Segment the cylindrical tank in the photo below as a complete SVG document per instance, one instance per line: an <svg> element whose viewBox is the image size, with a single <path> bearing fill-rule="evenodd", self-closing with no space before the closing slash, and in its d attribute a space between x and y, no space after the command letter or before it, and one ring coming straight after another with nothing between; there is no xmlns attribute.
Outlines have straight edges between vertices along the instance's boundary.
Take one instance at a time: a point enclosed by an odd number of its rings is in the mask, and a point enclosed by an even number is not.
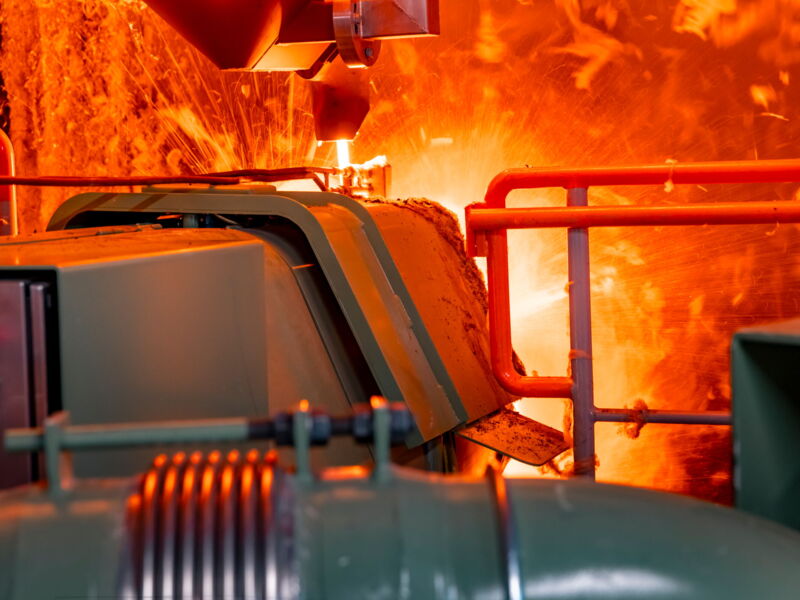
<svg viewBox="0 0 800 600"><path fill-rule="evenodd" d="M491 479L431 475L390 466L371 473L359 468L337 468L312 478L308 473L289 474L257 452L248 455L211 453L158 458L148 473L134 480L82 481L62 497L30 485L0 495L0 599L62 598L160 598L353 600L358 599L469 599L500 600L514 597L514 572L519 567L519 590L524 598L796 598L800 589L800 534L731 509L664 493L578 481L512 480L501 483L507 498Z"/></svg>

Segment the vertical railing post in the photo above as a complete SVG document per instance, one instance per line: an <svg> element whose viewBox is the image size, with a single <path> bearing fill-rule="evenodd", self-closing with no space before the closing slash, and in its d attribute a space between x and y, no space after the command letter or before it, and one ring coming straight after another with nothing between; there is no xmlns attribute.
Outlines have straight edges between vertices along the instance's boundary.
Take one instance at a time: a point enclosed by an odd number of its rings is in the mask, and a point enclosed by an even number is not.
<svg viewBox="0 0 800 600"><path fill-rule="evenodd" d="M15 186L11 185L0 185L0 235L18 235L18 218L16 202L16 195ZM0 129L0 175L9 176L15 175L14 154L11 142L7 135Z"/></svg>
<svg viewBox="0 0 800 600"><path fill-rule="evenodd" d="M571 346L570 355L571 374L572 380L574 468L575 475L594 479L595 473L594 399L593 388L592 341L591 318L589 237L587 228L569 228L568 235L569 303L570 337ZM567 206L588 206L587 188L570 188L567 192Z"/></svg>

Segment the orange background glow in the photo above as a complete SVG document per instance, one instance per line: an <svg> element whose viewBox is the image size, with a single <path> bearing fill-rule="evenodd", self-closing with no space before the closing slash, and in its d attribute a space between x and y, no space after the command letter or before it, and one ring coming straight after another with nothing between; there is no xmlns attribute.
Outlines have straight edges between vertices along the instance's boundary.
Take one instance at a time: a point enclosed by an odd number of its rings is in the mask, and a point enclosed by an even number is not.
<svg viewBox="0 0 800 600"><path fill-rule="evenodd" d="M430 198L461 214L464 206L480 199L491 177L507 167L554 165L628 164L790 157L798 156L800 91L799 4L791 0L474 0L442 0L442 37L387 43L372 76L373 108L353 146L354 162L384 153L392 165L395 196ZM307 83L284 74L220 73L137 0L7 0L2 3L3 47L0 64L10 102L11 136L17 148L19 174L111 175L197 172L238 168L336 164L336 145L314 142ZM602 406L631 406L640 398L653 408L723 409L729 406L728 345L731 333L744 325L799 315L800 267L796 227L753 227L605 230L592 235L597 403ZM598 426L599 479L674 490L724 502L730 500L729 441L727 430L648 425L635 440L616 424ZM516 347L528 369L544 374L564 375L568 357L565 242L563 231L511 233L512 303ZM797 199L794 186L732 187L721 189L593 189L590 202L612 204ZM42 229L56 206L74 191L24 189L19 193L24 233ZM561 428L565 412L562 400L521 401L525 413ZM561 192L514 195L512 204L561 204ZM510 473L531 474L512 464Z"/></svg>

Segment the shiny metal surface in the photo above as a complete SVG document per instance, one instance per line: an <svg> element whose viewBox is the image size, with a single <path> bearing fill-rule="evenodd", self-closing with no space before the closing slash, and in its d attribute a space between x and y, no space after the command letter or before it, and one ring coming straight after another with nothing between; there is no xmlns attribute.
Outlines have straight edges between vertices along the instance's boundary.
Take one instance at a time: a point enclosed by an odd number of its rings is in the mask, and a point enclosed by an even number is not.
<svg viewBox="0 0 800 600"><path fill-rule="evenodd" d="M648 490L599 484L582 479L554 480L483 478L426 475L395 467L386 479L373 477L367 470L356 467L327 470L306 483L274 467L259 451L257 460L236 461L234 482L245 484L247 464L253 464L259 484L255 529L256 594L245 596L247 570L237 564L234 576L235 600L376 600L528 599L575 600L620 598L690 600L701 598L796 600L800 582L800 533L734 510L687 498ZM199 502L177 507L188 519L170 520L169 472L181 462L165 458L161 493L156 495L159 466L139 480L80 480L63 496L53 499L41 485L0 493L0 559L0 600L28 600L32 598L87 598L117 598L142 600L143 493L151 493L150 506L159 523L152 539L157 556L169 554L165 545L183 536L203 535ZM212 517L215 564L209 576L215 600L226 600L223 584L225 503L216 502ZM197 560L192 560L187 573L179 566L172 577L187 575L192 584L167 590L156 582L156 598L198 598L208 595L199 585L205 577ZM238 515L233 547L237 558L248 553L242 487L230 487ZM220 459L216 476L200 483L205 489L221 491L226 460ZM502 522L515 531L516 539L498 536ZM509 551L517 552L521 577L517 581ZM505 521L498 520L498 508L514 510ZM185 556L197 558L199 538ZM210 456L197 465L204 468ZM133 580L125 585L126 572Z"/></svg>
<svg viewBox="0 0 800 600"><path fill-rule="evenodd" d="M29 335L27 297L27 282L22 280L0 281L0 432L11 428L28 426L29 422L31 393L29 363L30 342ZM31 457L7 455L0 447L0 489L22 484L30 481L31 473Z"/></svg>
<svg viewBox="0 0 800 600"><path fill-rule="evenodd" d="M127 536L130 550L125 558L121 595L129 599L148 600L186 600L205 599L292 600L295 590L290 542L291 527L276 520L282 503L292 505L293 497L277 477L274 455L254 450L242 457L237 450L224 456L217 450L206 455L177 453L171 459L161 454L142 479L138 491L128 502Z"/></svg>
<svg viewBox="0 0 800 600"><path fill-rule="evenodd" d="M163 485L163 491L161 525L164 541L160 561L160 576L159 589L164 590L174 590L177 559L177 525L180 497L180 478L187 459L183 453L178 453L167 469Z"/></svg>
<svg viewBox="0 0 800 600"><path fill-rule="evenodd" d="M587 228L570 228L567 233L568 249L570 349L570 370L572 379L574 468L575 475L594 479L596 462L595 451L594 392L591 303L591 287L589 233ZM572 188L567 191L567 205L572 207L588 206L587 188Z"/></svg>
<svg viewBox="0 0 800 600"><path fill-rule="evenodd" d="M251 68L254 64L270 47L278 37L284 15L283 10L284 5L292 12L302 0L227 0L223 2L216 0L147 0L147 4L177 31L220 68L225 69Z"/></svg>
<svg viewBox="0 0 800 600"><path fill-rule="evenodd" d="M48 414L48 371L47 348L47 314L49 299L48 293L50 285L44 283L32 283L29 287L31 366L33 370L33 379L34 425L41 425Z"/></svg>
<svg viewBox="0 0 800 600"><path fill-rule="evenodd" d="M372 66L377 60L380 50L380 40L370 41L364 39L363 32L364 23L363 19L362 6L370 3L365 3L360 0L333 0L333 25L335 37L340 56L346 65L351 68L364 68Z"/></svg>
<svg viewBox="0 0 800 600"><path fill-rule="evenodd" d="M239 501L239 510L241 526L241 550L242 588L241 592L244 598L257 598L259 561L258 552L258 508L259 482L257 478L257 461L260 457L260 452L253 450L246 455L240 478L235 485L240 486Z"/></svg>
<svg viewBox="0 0 800 600"><path fill-rule="evenodd" d="M498 531L505 578L505 590L507 600L524 600L524 594L519 539L511 501L507 484L501 470L494 464L490 464L487 468L486 475L493 495L498 521Z"/></svg>
<svg viewBox="0 0 800 600"><path fill-rule="evenodd" d="M157 552L157 524L159 508L161 497L161 488L166 464L165 460L157 460L153 468L146 476L143 481L143 488L141 498L142 513L141 522L141 565L140 586L142 598L155 598L156 594Z"/></svg>
<svg viewBox="0 0 800 600"><path fill-rule="evenodd" d="M180 598L186 600L192 600L196 599L195 588L195 566L197 558L197 540L196 523L198 507L198 496L201 479L203 456L200 452L195 452L191 456L185 467L182 478L181 489L181 528L182 534L179 540L181 555L181 562L176 576L180 579Z"/></svg>
<svg viewBox="0 0 800 600"><path fill-rule="evenodd" d="M212 0L145 0L151 7L192 44L222 69L236 69L297 72L304 77L316 75L334 60L337 50L344 64L351 68L360 69L374 65L380 52L381 39L435 35L439 33L439 0L330 0L325 2L314 0ZM368 104L357 107L364 114L347 124L348 139L352 139L369 109ZM328 136L335 125L329 124L317 128L318 140L340 139ZM337 96L350 95L345 90L318 97L333 101Z"/></svg>
<svg viewBox="0 0 800 600"><path fill-rule="evenodd" d="M336 41L346 63L369 67L377 58L379 39L427 36L439 34L439 0L366 0L322 2L306 0L229 0L225 3L214 0L146 0L148 4L164 19L219 67L225 69L306 70L327 52L330 42Z"/></svg>
<svg viewBox="0 0 800 600"><path fill-rule="evenodd" d="M440 31L439 12L439 0L385 0L363 2L361 10L363 17L363 25L361 34L366 38L403 37L415 37L431 35L438 35Z"/></svg>

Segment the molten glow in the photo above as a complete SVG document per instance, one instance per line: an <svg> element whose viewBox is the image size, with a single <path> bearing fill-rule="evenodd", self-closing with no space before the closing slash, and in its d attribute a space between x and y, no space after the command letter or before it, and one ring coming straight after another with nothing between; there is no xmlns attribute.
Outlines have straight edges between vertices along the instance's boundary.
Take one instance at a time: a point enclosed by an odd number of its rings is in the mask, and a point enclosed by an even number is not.
<svg viewBox="0 0 800 600"><path fill-rule="evenodd" d="M373 410L378 410L387 407L388 403L386 399L382 397L378 396L372 396L370 399L370 405Z"/></svg>
<svg viewBox="0 0 800 600"><path fill-rule="evenodd" d="M186 499L189 498L193 491L196 477L194 468L189 468L184 472L182 488L182 498ZM196 463L192 462L193 467Z"/></svg>
<svg viewBox="0 0 800 600"><path fill-rule="evenodd" d="M215 476L215 472L214 468L210 466L206 466L206 468L204 469L201 481L201 496L204 500L208 498L211 493L214 482Z"/></svg>
<svg viewBox="0 0 800 600"><path fill-rule="evenodd" d="M337 160L337 164L338 168L343 169L348 167L351 165L350 144L350 140L336 140Z"/></svg>
<svg viewBox="0 0 800 600"><path fill-rule="evenodd" d="M151 471L146 476L143 488L143 496L147 501L151 501L153 497L156 488L157 482L157 474Z"/></svg>
<svg viewBox="0 0 800 600"><path fill-rule="evenodd" d="M242 469L241 482L241 489L243 494L248 493L253 483L254 473L252 464L248 464Z"/></svg>
<svg viewBox="0 0 800 600"><path fill-rule="evenodd" d="M223 497L226 497L230 492L232 485L233 485L234 469L231 465L227 465L223 470L221 481L221 493Z"/></svg>
<svg viewBox="0 0 800 600"><path fill-rule="evenodd" d="M178 473L177 472L177 468L173 467L168 470L163 486L164 491L164 495L168 497L172 494L176 486Z"/></svg>
<svg viewBox="0 0 800 600"><path fill-rule="evenodd" d="M362 465L351 465L353 466L332 467L325 470L323 476L326 481L340 481L358 479L363 479L367 477L371 471L366 467Z"/></svg>

